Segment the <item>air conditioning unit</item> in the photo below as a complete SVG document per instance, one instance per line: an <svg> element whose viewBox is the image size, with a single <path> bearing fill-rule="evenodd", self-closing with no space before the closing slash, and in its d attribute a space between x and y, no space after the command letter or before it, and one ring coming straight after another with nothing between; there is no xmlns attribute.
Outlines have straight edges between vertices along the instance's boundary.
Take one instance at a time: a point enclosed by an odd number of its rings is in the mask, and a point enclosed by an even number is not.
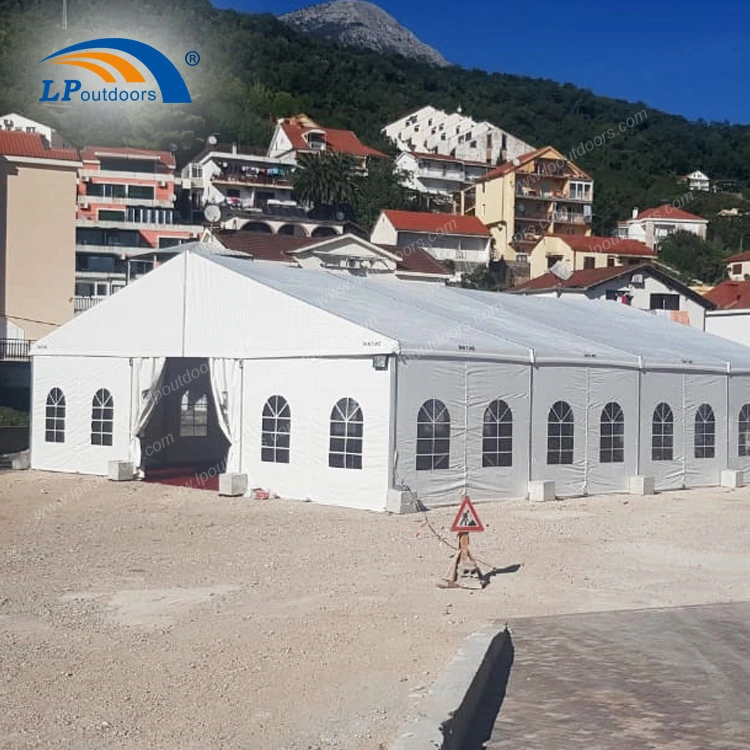
<svg viewBox="0 0 750 750"><path fill-rule="evenodd" d="M158 182L158 186L161 187L166 187L167 185L167 181L165 180L159 180Z"/></svg>
<svg viewBox="0 0 750 750"><path fill-rule="evenodd" d="M80 207L85 210L89 208L89 202L87 201L83 201L82 203L81 201Z"/></svg>
<svg viewBox="0 0 750 750"><path fill-rule="evenodd" d="M631 283L635 285L642 285L644 282L644 278L643 274L634 274L631 279Z"/></svg>
<svg viewBox="0 0 750 750"><path fill-rule="evenodd" d="M346 261L346 266L348 269L357 270L362 268L362 261L358 258L348 258Z"/></svg>

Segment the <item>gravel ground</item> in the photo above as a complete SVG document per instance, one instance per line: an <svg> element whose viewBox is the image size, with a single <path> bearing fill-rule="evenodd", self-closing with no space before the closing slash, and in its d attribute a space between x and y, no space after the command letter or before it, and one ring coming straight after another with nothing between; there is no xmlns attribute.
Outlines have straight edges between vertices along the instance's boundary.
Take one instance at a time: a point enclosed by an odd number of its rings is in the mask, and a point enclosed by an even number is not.
<svg viewBox="0 0 750 750"><path fill-rule="evenodd" d="M0 473L0 748L152 749L371 750L387 747L465 636L491 621L523 616L750 600L750 490L692 490L642 498L623 496L594 497L543 504L519 502L478 505L486 530L471 541L476 556L497 568L522 564L517 572L494 576L485 591L443 590L435 585L448 569L452 553L424 524L424 516L391 516L278 500L226 499L206 491L34 472ZM427 514L434 528L445 535L456 509L443 509Z"/></svg>

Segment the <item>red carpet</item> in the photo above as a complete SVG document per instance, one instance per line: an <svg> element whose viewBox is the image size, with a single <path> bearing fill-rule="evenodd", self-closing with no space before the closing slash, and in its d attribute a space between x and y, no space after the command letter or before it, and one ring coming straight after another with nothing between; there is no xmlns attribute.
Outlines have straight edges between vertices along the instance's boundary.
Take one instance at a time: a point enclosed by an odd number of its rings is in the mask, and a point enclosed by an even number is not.
<svg viewBox="0 0 750 750"><path fill-rule="evenodd" d="M214 465L202 467L193 465L189 466L164 467L147 469L144 481L174 486L182 486L195 489L218 491L219 487L219 474L224 468Z"/></svg>

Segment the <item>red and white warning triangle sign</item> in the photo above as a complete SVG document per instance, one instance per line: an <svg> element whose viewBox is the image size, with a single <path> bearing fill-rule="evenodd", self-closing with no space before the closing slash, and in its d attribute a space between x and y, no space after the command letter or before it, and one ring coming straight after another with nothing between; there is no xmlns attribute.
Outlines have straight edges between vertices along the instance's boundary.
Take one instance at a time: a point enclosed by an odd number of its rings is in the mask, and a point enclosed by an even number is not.
<svg viewBox="0 0 750 750"><path fill-rule="evenodd" d="M451 531L456 533L471 532L479 532L484 531L483 525L468 495L463 497L461 505L451 527Z"/></svg>

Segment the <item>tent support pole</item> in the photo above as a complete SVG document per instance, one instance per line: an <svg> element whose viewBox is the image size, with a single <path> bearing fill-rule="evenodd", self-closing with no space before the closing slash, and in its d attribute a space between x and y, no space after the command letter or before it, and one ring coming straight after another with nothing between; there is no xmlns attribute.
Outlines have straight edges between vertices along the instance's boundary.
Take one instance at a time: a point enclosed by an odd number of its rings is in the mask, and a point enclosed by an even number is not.
<svg viewBox="0 0 750 750"><path fill-rule="evenodd" d="M731 417L730 406L730 393L731 371L731 363L727 361L726 390L726 420L726 460L725 464L728 468L731 467L732 452L731 447L731 436L730 421Z"/></svg>
<svg viewBox="0 0 750 750"><path fill-rule="evenodd" d="M637 423L635 467L635 474L640 476L641 458L641 452L643 448L641 441L642 437L642 416L641 411L642 389L642 379L643 373L641 356L639 359L639 368L637 372L636 407Z"/></svg>
<svg viewBox="0 0 750 750"><path fill-rule="evenodd" d="M533 349L530 353L529 378L529 418L528 422L529 426L528 443L528 466L527 489L528 487L528 482L532 481L533 477L532 468L533 470L533 430L534 420L533 405L534 383L534 373L535 361Z"/></svg>
<svg viewBox="0 0 750 750"><path fill-rule="evenodd" d="M243 447L244 403L244 360L239 359L240 375L240 413L239 436L239 465L238 470L242 474Z"/></svg>

